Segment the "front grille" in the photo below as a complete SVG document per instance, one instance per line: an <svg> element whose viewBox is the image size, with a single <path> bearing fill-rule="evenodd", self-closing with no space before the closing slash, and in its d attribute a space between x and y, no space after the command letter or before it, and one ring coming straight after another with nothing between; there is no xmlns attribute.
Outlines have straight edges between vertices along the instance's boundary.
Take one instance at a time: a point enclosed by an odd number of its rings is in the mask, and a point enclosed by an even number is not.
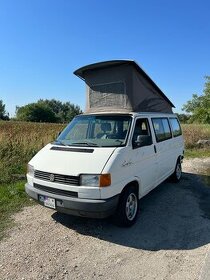
<svg viewBox="0 0 210 280"><path fill-rule="evenodd" d="M72 197L78 197L78 193L76 192L64 190L53 188L49 187L34 183L33 185L34 187L35 188L49 193L61 195Z"/></svg>
<svg viewBox="0 0 210 280"><path fill-rule="evenodd" d="M63 184L70 185L74 185L78 186L79 184L79 176L72 176L57 174L35 170L35 175L34 173L35 178L36 178L47 181ZM53 176L53 180L52 178Z"/></svg>

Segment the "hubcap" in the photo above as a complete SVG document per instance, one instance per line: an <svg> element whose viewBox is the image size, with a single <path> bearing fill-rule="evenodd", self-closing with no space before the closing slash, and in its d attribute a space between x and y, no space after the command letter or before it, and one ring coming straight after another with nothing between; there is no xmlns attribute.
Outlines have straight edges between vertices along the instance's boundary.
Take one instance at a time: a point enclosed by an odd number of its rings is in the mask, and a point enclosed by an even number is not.
<svg viewBox="0 0 210 280"><path fill-rule="evenodd" d="M133 193L132 193L128 196L126 204L126 215L128 219L128 220L132 221L135 217L136 215L138 202L137 204L137 198L135 194Z"/></svg>

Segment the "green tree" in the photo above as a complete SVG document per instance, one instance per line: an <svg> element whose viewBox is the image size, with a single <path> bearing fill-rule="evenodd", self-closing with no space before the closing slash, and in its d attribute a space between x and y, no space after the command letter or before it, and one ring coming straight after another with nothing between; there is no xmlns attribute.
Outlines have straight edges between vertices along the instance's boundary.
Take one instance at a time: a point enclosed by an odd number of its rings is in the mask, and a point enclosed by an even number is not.
<svg viewBox="0 0 210 280"><path fill-rule="evenodd" d="M5 109L5 105L1 99L0 101L0 119L5 120L9 120L9 116Z"/></svg>
<svg viewBox="0 0 210 280"><path fill-rule="evenodd" d="M39 101L38 99L38 104L44 104L50 107L51 109L54 113L56 117L57 122L64 123L71 121L75 116L81 114L82 112L79 106L77 105L75 105L69 102L63 102L53 99L49 100L45 99L47 100L40 99Z"/></svg>
<svg viewBox="0 0 210 280"><path fill-rule="evenodd" d="M188 114L181 114L177 113L177 115L179 119L180 122L183 123L187 123L189 121L190 117L190 115Z"/></svg>
<svg viewBox="0 0 210 280"><path fill-rule="evenodd" d="M82 112L79 106L72 104L69 102L62 103L62 102L54 99L50 100L45 100L41 99L36 102L37 103L33 103L20 107L16 107L16 118L19 120L37 122L54 122L61 123L70 122L73 118L74 116L82 113Z"/></svg>
<svg viewBox="0 0 210 280"><path fill-rule="evenodd" d="M63 103L62 109L58 114L58 118L59 118L61 122L69 122L71 120L77 115L81 114L82 112L79 106L77 105L75 105L69 102L64 102L66 103Z"/></svg>
<svg viewBox="0 0 210 280"><path fill-rule="evenodd" d="M16 107L16 118L19 120L23 121L40 122L55 122L56 120L55 114L54 113L49 106L47 106L44 104L33 103L20 107Z"/></svg>
<svg viewBox="0 0 210 280"><path fill-rule="evenodd" d="M190 122L209 123L210 123L210 76L207 76L205 77L206 81L204 85L203 95L198 96L197 94L193 94L192 99L188 101L186 102L188 103L184 104L182 110L186 111L186 112L191 114L190 121Z"/></svg>

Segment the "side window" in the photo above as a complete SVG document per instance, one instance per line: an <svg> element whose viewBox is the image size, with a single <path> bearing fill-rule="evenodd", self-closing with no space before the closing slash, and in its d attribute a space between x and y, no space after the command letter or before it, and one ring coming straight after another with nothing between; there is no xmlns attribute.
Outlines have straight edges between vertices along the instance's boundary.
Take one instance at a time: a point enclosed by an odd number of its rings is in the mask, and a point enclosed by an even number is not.
<svg viewBox="0 0 210 280"><path fill-rule="evenodd" d="M136 148L151 145L152 143L152 139L149 125L148 120L149 119L138 119L136 122L132 139L133 148Z"/></svg>
<svg viewBox="0 0 210 280"><path fill-rule="evenodd" d="M175 118L170 118L170 123L172 128L173 136L175 137L181 135L182 135L182 131L179 123L177 119Z"/></svg>
<svg viewBox="0 0 210 280"><path fill-rule="evenodd" d="M171 138L172 136L168 120L167 118L152 118L152 121L156 137L157 142L160 142Z"/></svg>
<svg viewBox="0 0 210 280"><path fill-rule="evenodd" d="M162 119L163 127L166 140L167 139L171 138L172 137L171 130L169 124L168 119Z"/></svg>

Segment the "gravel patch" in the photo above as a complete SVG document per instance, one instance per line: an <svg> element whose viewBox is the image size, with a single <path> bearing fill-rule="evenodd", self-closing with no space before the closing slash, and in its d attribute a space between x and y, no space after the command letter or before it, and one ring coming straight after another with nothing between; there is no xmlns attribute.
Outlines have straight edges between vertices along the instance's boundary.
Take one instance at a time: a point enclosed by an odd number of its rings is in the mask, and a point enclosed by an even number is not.
<svg viewBox="0 0 210 280"><path fill-rule="evenodd" d="M173 280L188 279L203 280L206 276L207 266L209 262L210 236L210 190L206 178L206 171L210 166L210 158L205 159L197 159L185 160L183 164L183 178L180 183L176 184L166 181L141 200L139 218L136 224L131 228L126 229L117 227L111 223L109 219L103 220L87 219L61 214L38 205L25 208L20 212L14 215L16 226L9 230L9 237L0 242L0 279L13 279L17 280L36 279L42 280L49 279L118 279Z"/></svg>

